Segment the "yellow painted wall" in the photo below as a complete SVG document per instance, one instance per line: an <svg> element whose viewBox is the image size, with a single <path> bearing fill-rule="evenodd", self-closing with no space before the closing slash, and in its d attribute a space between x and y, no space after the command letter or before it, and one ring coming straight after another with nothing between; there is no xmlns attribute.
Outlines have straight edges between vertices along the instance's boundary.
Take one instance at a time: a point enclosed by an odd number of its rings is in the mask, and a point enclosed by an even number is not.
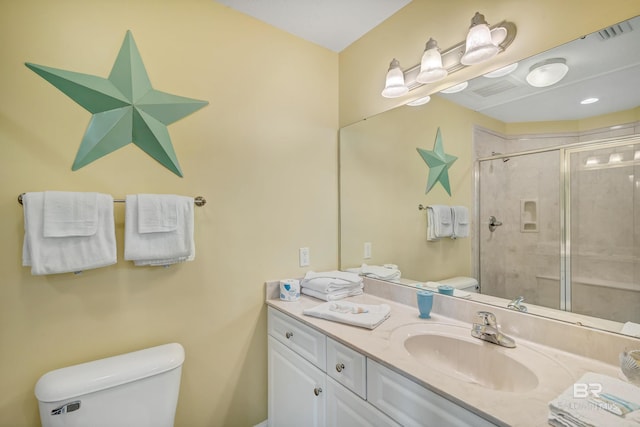
<svg viewBox="0 0 640 427"><path fill-rule="evenodd" d="M340 124L344 126L400 105L424 95L429 94L549 49L610 25L640 14L640 3L636 0L612 0L605 3L598 0L463 0L443 1L415 0L340 53ZM443 81L421 87L400 98L386 99L380 95L390 61L396 57L404 70L419 63L425 44L429 37L436 39L443 50L464 41L470 20L476 11L483 13L490 26L505 19L517 25L517 37L506 51L490 61L463 69L449 76Z"/></svg>
<svg viewBox="0 0 640 427"><path fill-rule="evenodd" d="M250 426L267 419L266 318L263 281L304 274L298 266L298 247L310 246L312 269L323 270L337 267L337 189L338 55L231 10L211 0L26 0L1 2L0 11L0 218L0 427L38 426L37 403L32 391L39 376L52 369L169 342L181 342L186 351L176 426ZM23 212L15 197L21 192L51 190L104 192L119 197L140 192L204 195L209 203L195 211L196 261L167 268L136 268L123 259L124 205L115 205L119 263L115 266L73 274L34 277L21 264ZM179 178L131 144L73 173L70 168L91 115L24 65L24 61L107 77L127 31L131 29L155 90L210 101L208 106L168 127L185 178Z"/></svg>

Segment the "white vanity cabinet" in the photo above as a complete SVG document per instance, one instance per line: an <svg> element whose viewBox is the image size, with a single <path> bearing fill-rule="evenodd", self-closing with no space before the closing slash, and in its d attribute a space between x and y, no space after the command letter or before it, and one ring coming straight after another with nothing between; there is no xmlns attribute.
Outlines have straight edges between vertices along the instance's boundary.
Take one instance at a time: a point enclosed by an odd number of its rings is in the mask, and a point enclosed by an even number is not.
<svg viewBox="0 0 640 427"><path fill-rule="evenodd" d="M493 424L369 358L293 318L275 309L268 307L268 421L270 427L324 427L365 427L432 426L436 427L459 426L485 427Z"/></svg>

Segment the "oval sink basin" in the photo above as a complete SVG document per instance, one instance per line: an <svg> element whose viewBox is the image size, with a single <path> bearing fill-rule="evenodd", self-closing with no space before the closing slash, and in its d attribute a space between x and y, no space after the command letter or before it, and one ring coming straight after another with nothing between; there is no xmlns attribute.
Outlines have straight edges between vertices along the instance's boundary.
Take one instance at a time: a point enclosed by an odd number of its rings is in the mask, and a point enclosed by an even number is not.
<svg viewBox="0 0 640 427"><path fill-rule="evenodd" d="M540 383L540 375L544 377L563 375L571 378L563 368L550 358L528 347L517 343L517 348L505 348L470 336L470 328L439 323L421 323L401 327L392 334L392 340L403 346L410 356L420 363L456 379L485 388L507 392L526 392L536 389Z"/></svg>

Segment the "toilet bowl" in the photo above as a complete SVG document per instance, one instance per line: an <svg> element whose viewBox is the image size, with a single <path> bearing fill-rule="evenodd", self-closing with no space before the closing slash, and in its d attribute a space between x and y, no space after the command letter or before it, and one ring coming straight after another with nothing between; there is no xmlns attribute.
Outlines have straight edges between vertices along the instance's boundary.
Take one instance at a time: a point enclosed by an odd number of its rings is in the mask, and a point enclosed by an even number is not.
<svg viewBox="0 0 640 427"><path fill-rule="evenodd" d="M178 398L182 366L184 359L184 349L180 344L172 343L55 370L44 374L38 381L35 388L35 395L39 403L40 418L43 427L125 427L173 427Z"/></svg>

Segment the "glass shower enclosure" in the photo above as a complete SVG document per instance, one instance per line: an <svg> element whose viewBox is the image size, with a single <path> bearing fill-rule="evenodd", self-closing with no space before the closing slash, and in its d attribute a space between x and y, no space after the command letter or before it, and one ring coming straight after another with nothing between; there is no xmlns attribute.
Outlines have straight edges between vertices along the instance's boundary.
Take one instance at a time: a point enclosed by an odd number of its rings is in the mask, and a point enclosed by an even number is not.
<svg viewBox="0 0 640 427"><path fill-rule="evenodd" d="M477 273L482 293L508 299L523 296L528 303L621 322L640 322L640 136L586 143L577 143L506 154L493 153L476 161Z"/></svg>

